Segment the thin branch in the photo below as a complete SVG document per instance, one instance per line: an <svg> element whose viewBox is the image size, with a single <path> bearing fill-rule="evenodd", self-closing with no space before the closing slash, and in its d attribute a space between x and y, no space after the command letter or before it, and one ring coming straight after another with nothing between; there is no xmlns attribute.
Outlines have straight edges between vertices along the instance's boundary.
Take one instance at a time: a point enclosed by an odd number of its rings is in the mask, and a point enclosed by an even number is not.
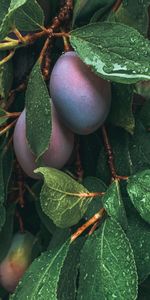
<svg viewBox="0 0 150 300"><path fill-rule="evenodd" d="M98 212L90 219L84 224L79 228L78 229L71 237L71 242L72 242L78 238L87 228L95 223L97 223L97 221L100 221L103 217L105 213L105 209L103 207L102 210L101 208L99 212Z"/></svg>
<svg viewBox="0 0 150 300"><path fill-rule="evenodd" d="M0 131L0 136L4 134L14 126L17 120L14 120L14 121L1 130Z"/></svg>
<svg viewBox="0 0 150 300"><path fill-rule="evenodd" d="M9 54L0 61L0 66L4 64L10 60L13 56L15 52L15 50L11 50Z"/></svg>

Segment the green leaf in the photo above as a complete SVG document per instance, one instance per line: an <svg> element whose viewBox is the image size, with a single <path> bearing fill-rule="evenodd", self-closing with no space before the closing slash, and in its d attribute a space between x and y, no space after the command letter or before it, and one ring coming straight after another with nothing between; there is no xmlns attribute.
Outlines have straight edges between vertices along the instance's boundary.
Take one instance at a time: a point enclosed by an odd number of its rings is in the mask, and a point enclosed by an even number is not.
<svg viewBox="0 0 150 300"><path fill-rule="evenodd" d="M147 278L150 273L150 250L149 252L150 246L150 226L141 219L138 214L133 213L129 215L128 220L128 229L126 233L130 241L134 254L136 264L138 273L139 283L140 283Z"/></svg>
<svg viewBox="0 0 150 300"><path fill-rule="evenodd" d="M130 300L135 300L137 296L137 275L133 252L130 245L129 241L121 227L112 219L108 218L94 234L87 239L82 250L80 261L80 274L79 281L78 300L95 300L99 299L103 300L107 299Z"/></svg>
<svg viewBox="0 0 150 300"><path fill-rule="evenodd" d="M119 9L116 11L115 16L116 21L126 24L133 27L139 31L142 34L146 36L147 36L148 26L149 22L148 13L148 7L150 4L150 0L137 1L129 0L126 3L126 0L123 0L122 5L120 5Z"/></svg>
<svg viewBox="0 0 150 300"><path fill-rule="evenodd" d="M47 150L49 145L51 134L51 110L50 99L47 88L42 75L40 66L38 61L31 72L26 93L26 108L27 114L26 112L27 124L27 139L32 151L36 156L38 158Z"/></svg>
<svg viewBox="0 0 150 300"><path fill-rule="evenodd" d="M9 32L13 30L13 28L17 26L19 30L20 29L29 30L34 30L38 29L42 26L43 26L44 21L44 17L42 9L40 7L36 1L30 0L11 0L11 2L7 2L7 8L3 6L3 19L0 25L0 38L1 40L6 37ZM5 15L4 17L4 13L5 11ZM7 14L6 12L7 9Z"/></svg>
<svg viewBox="0 0 150 300"><path fill-rule="evenodd" d="M84 62L89 65L96 74L106 79L111 80L115 82L126 83L134 83L140 80L150 80L150 68L149 64L150 56L150 42L143 37L138 31L126 25L120 23L110 22L102 22L100 23L95 23L84 26L75 30L70 33L70 40L71 44L77 53Z"/></svg>
<svg viewBox="0 0 150 300"><path fill-rule="evenodd" d="M133 204L137 210L140 214L143 219L149 223L150 223L150 200L149 202L150 196L150 170L145 170L143 171L138 173L128 178L127 190L131 200Z"/></svg>
<svg viewBox="0 0 150 300"><path fill-rule="evenodd" d="M135 124L134 117L132 112L133 94L133 88L131 85L117 84L113 84L112 87L112 96L111 111L110 111L108 120L114 125L121 127L128 131L129 133L133 134Z"/></svg>
<svg viewBox="0 0 150 300"><path fill-rule="evenodd" d="M35 31L41 29L44 24L44 15L40 5L38 5L37 1L29 0L28 1L28 2L22 7L18 9L15 13L15 25L17 28L17 29L25 31Z"/></svg>
<svg viewBox="0 0 150 300"><path fill-rule="evenodd" d="M148 132L140 121L139 118L137 121L136 119L136 124L134 134L132 137L129 137L128 154L130 160L132 172L131 174L150 168L150 139L149 132Z"/></svg>
<svg viewBox="0 0 150 300"><path fill-rule="evenodd" d="M66 258L69 247L69 241L67 241L59 250L57 249L43 253L39 258L35 259L31 265L16 289L14 295L10 296L10 300L20 300L20 299L24 300L28 299L33 300L57 300L57 291L59 279L62 267L64 263L65 258Z"/></svg>
<svg viewBox="0 0 150 300"><path fill-rule="evenodd" d="M145 127L149 130L150 128L150 99L147 99L144 104L140 112L140 119Z"/></svg>
<svg viewBox="0 0 150 300"><path fill-rule="evenodd" d="M107 187L104 182L100 180L101 179L94 177L92 177L88 176L90 177L85 177L83 181L83 185L91 192L104 192L106 191ZM85 215L86 218L89 219L103 207L102 198L101 196L96 196L98 197L94 197L90 203L86 212Z"/></svg>
<svg viewBox="0 0 150 300"><path fill-rule="evenodd" d="M62 270L58 287L58 300L74 300L76 299L76 295L77 289L76 284L78 273L80 258L80 253L84 243L84 239L83 238L79 238L78 240L71 244L69 251L64 263Z"/></svg>
<svg viewBox="0 0 150 300"><path fill-rule="evenodd" d="M102 198L103 206L106 210L109 216L113 217L125 230L127 227L127 219L125 210L121 194L120 189L120 185L118 181L119 180L114 180L110 186L108 188L105 194Z"/></svg>
<svg viewBox="0 0 150 300"><path fill-rule="evenodd" d="M48 217L52 219L54 223L57 226L62 228L69 227L75 224L81 219L85 212L92 198L93 197L89 196L89 191L76 181L66 174L58 170L51 168L47 168L41 167L36 170L36 173L40 172L44 177L44 183L41 192L40 196L41 202L41 206L43 211Z"/></svg>
<svg viewBox="0 0 150 300"><path fill-rule="evenodd" d="M12 62L11 60L6 63L2 65L0 65L0 97L4 99L5 100L7 99L9 92L12 86L13 78L13 69ZM0 61L5 57L7 56L7 52L4 51L3 54L1 51L0 56Z"/></svg>
<svg viewBox="0 0 150 300"><path fill-rule="evenodd" d="M74 25L75 22L79 20L81 20L83 23L83 20L86 20L87 23L95 12L99 11L103 11L103 12L109 8L115 1L116 0L97 0L93 1L85 0L76 0L75 3L73 13L73 19L72 24Z"/></svg>

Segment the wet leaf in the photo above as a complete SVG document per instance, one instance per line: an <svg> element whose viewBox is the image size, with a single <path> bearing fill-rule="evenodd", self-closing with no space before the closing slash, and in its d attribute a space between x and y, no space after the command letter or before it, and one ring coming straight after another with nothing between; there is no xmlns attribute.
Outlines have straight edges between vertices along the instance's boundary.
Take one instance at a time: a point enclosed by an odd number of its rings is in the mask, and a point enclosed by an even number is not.
<svg viewBox="0 0 150 300"><path fill-rule="evenodd" d="M143 282L148 276L150 273L150 250L149 252L150 246L150 226L142 220L138 214L132 213L129 215L128 222L128 228L126 233L129 239L133 249L136 264L138 273L139 283Z"/></svg>
<svg viewBox="0 0 150 300"><path fill-rule="evenodd" d="M49 145L51 134L51 110L50 99L47 88L42 75L40 66L38 62L37 62L31 72L26 93L26 107L27 129L27 138L32 151L36 156L38 158L47 150Z"/></svg>
<svg viewBox="0 0 150 300"><path fill-rule="evenodd" d="M62 267L69 248L69 243L68 241L58 250L48 251L44 253L32 263L28 270L25 274L23 278L20 282L14 294L10 296L10 300L20 300L20 299L24 300L28 299L33 300L57 300L57 291L59 279Z"/></svg>
<svg viewBox="0 0 150 300"><path fill-rule="evenodd" d="M88 65L89 65L96 74L106 79L121 83L134 83L140 80L150 80L150 69L149 65L150 55L150 42L143 37L137 30L126 25L120 23L110 22L98 22L100 23L95 23L84 26L75 30L70 33L70 41L73 47L82 60Z"/></svg>
<svg viewBox="0 0 150 300"><path fill-rule="evenodd" d="M146 222L150 223L150 200L149 202L150 196L150 170L145 170L143 171L138 173L130 177L129 177L128 181L127 190L131 200L133 204L142 217Z"/></svg>
<svg viewBox="0 0 150 300"><path fill-rule="evenodd" d="M103 206L106 210L109 216L113 217L125 230L127 227L127 219L125 210L121 194L119 181L118 180L114 180L110 186L108 188L105 194L102 198Z"/></svg>
<svg viewBox="0 0 150 300"><path fill-rule="evenodd" d="M82 250L80 261L80 274L79 281L78 300L116 299L121 300L135 300L137 296L137 275L133 253L129 241L126 236L124 232L118 224L112 219L108 218L94 234L87 239Z"/></svg>
<svg viewBox="0 0 150 300"><path fill-rule="evenodd" d="M93 198L89 195L88 197L89 192L86 188L77 182L69 176L61 171L51 168L45 168L41 167L36 170L36 173L40 172L44 177L44 183L41 191L40 198L41 206L43 211L48 217L52 219L54 223L57 226L62 228L69 227L77 223L82 217L86 211L90 202Z"/></svg>

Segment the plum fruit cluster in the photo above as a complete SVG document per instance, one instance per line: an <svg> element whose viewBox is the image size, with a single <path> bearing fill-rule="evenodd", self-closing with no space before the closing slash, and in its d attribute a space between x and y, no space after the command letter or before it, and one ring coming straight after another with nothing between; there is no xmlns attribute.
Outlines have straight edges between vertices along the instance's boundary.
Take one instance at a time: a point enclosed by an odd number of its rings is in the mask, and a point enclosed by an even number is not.
<svg viewBox="0 0 150 300"><path fill-rule="evenodd" d="M52 167L60 169L66 164L70 157L74 146L74 133L85 135L92 133L103 124L109 112L111 101L111 88L109 82L99 77L85 64L81 60L74 51L70 51L61 55L57 61L52 71L49 85L49 89L52 100L52 133L48 150L43 154L42 159L44 166ZM35 162L36 158L32 153L29 147L26 137L26 113L24 109L17 122L15 127L13 140L14 142L14 149L18 160L22 168L27 175L36 179L38 175L34 174L33 171L36 167Z"/></svg>
<svg viewBox="0 0 150 300"><path fill-rule="evenodd" d="M17 285L20 279L21 278L31 262L32 258L32 249L34 244L35 238L31 233L27 232L23 233L16 233L13 238L11 244L10 248L6 256L2 262L0 264L0 285L4 287L8 292L13 292Z"/></svg>

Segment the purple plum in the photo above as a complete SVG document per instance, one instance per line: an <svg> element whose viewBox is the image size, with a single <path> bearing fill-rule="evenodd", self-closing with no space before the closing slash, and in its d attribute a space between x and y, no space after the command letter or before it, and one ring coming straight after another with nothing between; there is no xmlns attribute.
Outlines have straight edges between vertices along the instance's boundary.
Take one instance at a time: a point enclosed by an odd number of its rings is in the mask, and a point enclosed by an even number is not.
<svg viewBox="0 0 150 300"><path fill-rule="evenodd" d="M70 157L73 149L74 143L74 135L69 129L65 127L61 120L60 120L56 111L52 105L52 132L49 147L47 151L43 154L42 158L44 166L60 169L66 164ZM16 124L13 137L14 149L17 159L22 168L27 175L33 178L39 178L39 176L32 171L37 168L35 161L36 159L31 150L28 144L26 137L26 114L25 109L19 117Z"/></svg>
<svg viewBox="0 0 150 300"><path fill-rule="evenodd" d="M111 99L111 86L109 82L96 75L95 73L91 71L90 67L83 63L79 57L74 51L63 53L57 61L52 71L49 85L51 97L54 104L63 121L70 129L76 133L85 135L93 132L103 124L108 114L110 109Z"/></svg>

